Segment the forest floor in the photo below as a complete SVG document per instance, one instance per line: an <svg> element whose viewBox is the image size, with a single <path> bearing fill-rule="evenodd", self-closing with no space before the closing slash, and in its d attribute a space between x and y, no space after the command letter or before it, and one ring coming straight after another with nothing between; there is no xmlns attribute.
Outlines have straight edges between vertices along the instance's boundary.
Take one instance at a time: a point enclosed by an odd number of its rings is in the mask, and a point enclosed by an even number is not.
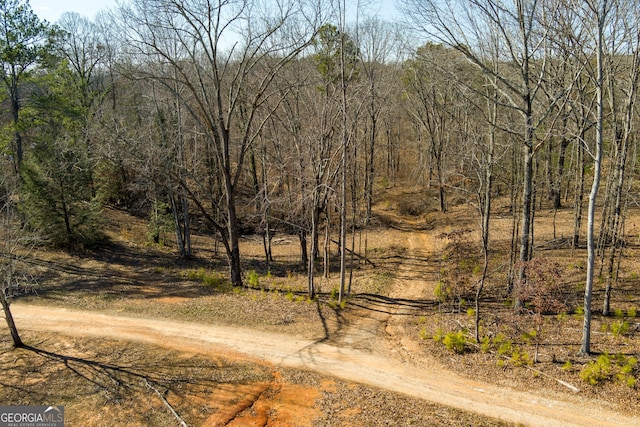
<svg viewBox="0 0 640 427"><path fill-rule="evenodd" d="M538 252L562 264L566 313L515 315L501 296L503 286L498 261L482 299L483 336L490 337L482 350L466 337L463 352L454 353L435 337L452 331L471 335L473 323L467 309L473 305L461 297L452 305L435 296L446 270L447 233L470 228L470 241L475 239L473 210L463 205L446 215L435 213L405 215L399 204L409 196L398 191L379 203L376 228L356 238L356 253L367 254L368 262L359 259L353 276L351 296L342 308L334 298L338 274L318 279L321 293L316 301L305 298L305 278L297 259L296 236L275 235L271 273L266 273L261 240L251 236L242 239L249 288L233 289L224 282L224 259L207 236L194 237L195 259L180 261L170 248L146 245L144 221L109 210L111 244L93 253L35 252L32 258L34 284L12 305L27 348L12 350L7 332L0 334L0 385L0 402L11 404L64 404L69 426L177 425L175 413L189 425L266 425L275 426L320 425L548 425L640 425L640 398L637 365L624 368L640 351L636 306L640 308L637 275L633 273L635 242L629 242L626 255L630 266L614 292L615 317L594 316L593 358L577 357L581 336L581 320L574 301L579 298L583 259L559 243L568 232L569 212L540 212L536 218L539 235ZM609 366L601 369L596 386L583 381L579 374L604 355L611 355ZM510 215L497 209L495 240L501 240L509 231ZM632 220L627 234L639 236Z"/></svg>

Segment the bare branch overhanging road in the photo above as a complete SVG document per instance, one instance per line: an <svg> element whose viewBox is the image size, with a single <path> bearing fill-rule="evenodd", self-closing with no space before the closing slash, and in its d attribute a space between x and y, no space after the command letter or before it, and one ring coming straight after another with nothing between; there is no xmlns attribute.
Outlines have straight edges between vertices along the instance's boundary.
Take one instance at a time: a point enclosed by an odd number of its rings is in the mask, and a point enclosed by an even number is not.
<svg viewBox="0 0 640 427"><path fill-rule="evenodd" d="M533 426L640 426L640 418L627 416L614 412L601 403L575 396L552 399L530 392L518 391L463 378L455 373L437 368L426 370L389 358L368 352L290 336L242 328L184 322L171 320L137 318L52 307L14 304L13 310L17 323L21 329L78 336L143 342L183 350L188 349L216 355L231 351L250 358L263 360L280 367L304 369L409 395L445 405L507 421Z"/></svg>

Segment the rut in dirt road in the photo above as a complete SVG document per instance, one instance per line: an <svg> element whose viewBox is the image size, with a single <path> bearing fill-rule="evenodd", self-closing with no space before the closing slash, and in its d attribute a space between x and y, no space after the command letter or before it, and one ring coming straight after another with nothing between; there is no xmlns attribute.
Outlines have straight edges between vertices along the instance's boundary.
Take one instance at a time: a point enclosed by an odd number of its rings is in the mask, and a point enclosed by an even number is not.
<svg viewBox="0 0 640 427"><path fill-rule="evenodd" d="M393 257L383 269L385 271L395 271L395 276L388 296L369 294L358 294L349 298L349 310L340 313L342 325L328 338L327 342L339 346L344 346L380 355L398 354L398 350L406 350L411 344L403 340L402 317L418 316L426 310L432 311L438 303L423 298L436 277L437 269L434 265L434 260L428 258L428 237L425 233L415 232L405 232L406 239L401 246L408 248L407 253Z"/></svg>
<svg viewBox="0 0 640 427"><path fill-rule="evenodd" d="M293 368L313 371L338 378L408 395L413 397L510 422L534 426L640 426L640 419L616 413L599 403L576 395L555 394L555 399L531 392L524 392L464 378L435 364L422 368L404 361L417 351L415 345L403 330L403 319L434 308L428 298L432 293L433 279L437 273L437 256L426 233L408 231L402 244L408 251L393 261L396 274L388 297L373 295L360 295L350 300L350 310L346 310L344 327L328 339L314 340L244 328L186 322L164 319L137 318L93 312L15 303L13 309L16 321L21 329L65 335L123 340L148 343L184 351L195 351L214 356L232 354L248 361L265 361L282 368Z"/></svg>
<svg viewBox="0 0 640 427"><path fill-rule="evenodd" d="M293 368L313 371L343 379L401 393L440 404L511 422L534 426L640 426L640 419L629 417L612 412L596 402L582 399L578 396L560 396L555 400L531 393L517 391L463 378L453 373L434 366L428 369L421 369L391 357L362 350L279 334L234 327L182 322L173 320L145 319L50 307L13 304L15 317L22 329L66 335L123 340L150 343L183 351L187 349L211 355L229 354L230 351L247 359L267 361L281 368Z"/></svg>

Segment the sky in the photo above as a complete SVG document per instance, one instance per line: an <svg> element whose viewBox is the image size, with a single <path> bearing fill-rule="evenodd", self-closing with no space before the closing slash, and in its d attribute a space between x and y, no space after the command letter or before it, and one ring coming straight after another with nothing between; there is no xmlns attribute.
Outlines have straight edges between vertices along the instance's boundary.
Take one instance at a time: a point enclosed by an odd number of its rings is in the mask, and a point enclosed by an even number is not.
<svg viewBox="0 0 640 427"><path fill-rule="evenodd" d="M85 17L93 20L98 12L116 7L117 3L116 0L30 0L30 4L32 9L41 19L45 19L51 23L56 23L57 21L64 12L76 12ZM395 0L372 0L373 8L380 11L379 16L384 19L390 19L397 15L394 5ZM347 1L348 4L355 0Z"/></svg>
<svg viewBox="0 0 640 427"><path fill-rule="evenodd" d="M76 12L83 16L93 20L98 12L117 6L115 0L30 0L30 4L33 11L37 14L39 18L44 19L51 23L56 23L57 21L64 12Z"/></svg>

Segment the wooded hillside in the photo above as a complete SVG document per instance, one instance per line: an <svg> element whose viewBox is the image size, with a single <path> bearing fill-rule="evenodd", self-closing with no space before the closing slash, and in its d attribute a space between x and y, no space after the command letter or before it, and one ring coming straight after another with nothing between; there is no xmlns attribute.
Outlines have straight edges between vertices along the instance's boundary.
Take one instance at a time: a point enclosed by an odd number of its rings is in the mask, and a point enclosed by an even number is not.
<svg viewBox="0 0 640 427"><path fill-rule="evenodd" d="M371 213L379 191L401 185L420 185L423 192L399 206L401 212L418 218L434 210L446 214L454 205L474 206L481 234L473 256L481 260L472 282L477 342L485 282L500 280L515 311L552 309L534 304L544 281L535 275L538 242L535 215L541 208L574 212L572 233L553 236L553 244L571 248L586 264L582 353L590 354L590 321L593 308L608 316L617 284L634 272L620 270L626 245L638 238L626 233L629 210L637 208L637 101L640 58L640 5L633 1L559 0L540 2L485 0L459 1L402 1L407 23L387 22L364 9L353 15L343 2L279 1L134 0L93 20L67 13L57 24L44 23L21 0L2 0L0 47L3 68L2 117L2 195L5 281L2 301L5 308L18 273L13 262L30 245L46 245L78 252L106 243L101 229L102 209L112 206L149 219L149 243L171 242L181 257L193 257L191 238L196 232L215 236L226 258L230 284L240 287L246 280L239 238L251 233L263 238L265 269L270 270L272 236L286 234L299 239L300 267L306 271L309 297L315 297L317 274L328 274L331 242L339 244L339 302L350 292L349 272L355 258L368 259L367 242L358 253L354 239L381 221ZM493 246L493 200L509 200L509 248ZM604 307L592 307L594 280L604 286ZM502 275L492 275L494 256L509 259ZM454 228L449 236L453 241L465 231ZM460 299L453 291L443 291L443 298Z"/></svg>

